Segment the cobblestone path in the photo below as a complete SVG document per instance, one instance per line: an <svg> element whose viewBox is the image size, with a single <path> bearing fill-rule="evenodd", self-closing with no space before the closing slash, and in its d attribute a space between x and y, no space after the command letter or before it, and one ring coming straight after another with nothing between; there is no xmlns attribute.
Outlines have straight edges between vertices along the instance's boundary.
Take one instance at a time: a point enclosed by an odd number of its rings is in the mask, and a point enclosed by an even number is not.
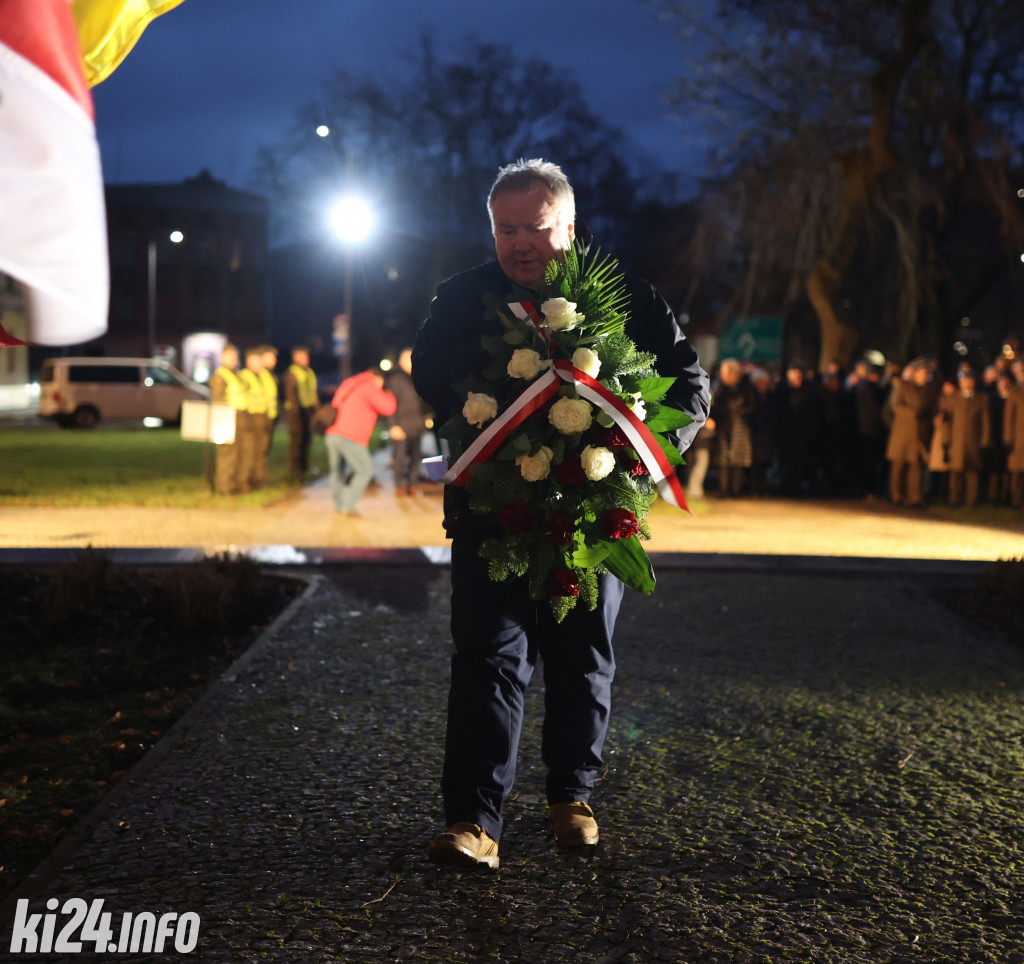
<svg viewBox="0 0 1024 964"><path fill-rule="evenodd" d="M384 962L758 962L1024 962L1024 766L1024 650L988 637L944 608L925 579L866 575L678 571L661 573L654 598L628 594L617 635L619 666L605 775L593 800L604 838L591 855L558 854L547 824L539 759L540 673L531 691L519 773L496 874L442 871L425 862L421 851L441 823L438 792L447 674L447 572L424 567L328 571L236 676L220 683L180 742L100 822L72 860L30 902L41 913L48 897L104 898L110 911L195 912L201 916L200 946L188 959L205 961ZM13 911L0 922L0 960L7 951ZM44 956L47 961L89 959L76 954Z"/></svg>

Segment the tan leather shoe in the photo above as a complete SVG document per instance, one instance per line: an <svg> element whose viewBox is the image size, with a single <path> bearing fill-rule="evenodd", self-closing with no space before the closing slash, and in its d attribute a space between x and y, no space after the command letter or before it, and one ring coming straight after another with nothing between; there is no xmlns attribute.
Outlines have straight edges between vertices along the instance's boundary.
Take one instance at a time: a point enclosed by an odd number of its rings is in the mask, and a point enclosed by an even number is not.
<svg viewBox="0 0 1024 964"><path fill-rule="evenodd" d="M591 807L586 802L579 801L575 802L551 804L549 810L554 829L557 846L565 848L571 848L597 845L599 838L598 826Z"/></svg>
<svg viewBox="0 0 1024 964"><path fill-rule="evenodd" d="M440 866L463 868L470 868L482 865L492 869L499 868L498 845L478 824L461 822L450 826L433 840L427 849L426 855L428 860Z"/></svg>

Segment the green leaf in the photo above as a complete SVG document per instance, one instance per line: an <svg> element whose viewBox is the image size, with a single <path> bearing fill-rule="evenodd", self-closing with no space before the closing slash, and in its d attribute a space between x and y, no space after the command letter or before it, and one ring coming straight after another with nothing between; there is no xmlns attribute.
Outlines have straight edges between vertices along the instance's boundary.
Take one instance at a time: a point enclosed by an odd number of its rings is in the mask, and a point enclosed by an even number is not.
<svg viewBox="0 0 1024 964"><path fill-rule="evenodd" d="M608 554L603 561L608 570L625 584L649 596L654 590L656 582L653 567L644 548L635 535L627 539L613 541Z"/></svg>
<svg viewBox="0 0 1024 964"><path fill-rule="evenodd" d="M641 379L639 383L639 390L645 403L650 403L659 402L667 393L676 380L674 377L653 377Z"/></svg>
<svg viewBox="0 0 1024 964"><path fill-rule="evenodd" d="M662 435L654 433L653 436L665 454L670 465L684 465L685 463L677 448Z"/></svg>
<svg viewBox="0 0 1024 964"><path fill-rule="evenodd" d="M510 330L503 335L502 339L506 344L513 345L520 345L525 344L527 340L522 333L517 330Z"/></svg>
<svg viewBox="0 0 1024 964"><path fill-rule="evenodd" d="M694 420L686 413L667 406L661 406L655 414L644 422L651 432L665 432L680 428L690 424Z"/></svg>
<svg viewBox="0 0 1024 964"><path fill-rule="evenodd" d="M613 547L613 543L605 541L595 546L589 547L582 547L572 552L571 563L574 567L581 569L592 568L604 562Z"/></svg>

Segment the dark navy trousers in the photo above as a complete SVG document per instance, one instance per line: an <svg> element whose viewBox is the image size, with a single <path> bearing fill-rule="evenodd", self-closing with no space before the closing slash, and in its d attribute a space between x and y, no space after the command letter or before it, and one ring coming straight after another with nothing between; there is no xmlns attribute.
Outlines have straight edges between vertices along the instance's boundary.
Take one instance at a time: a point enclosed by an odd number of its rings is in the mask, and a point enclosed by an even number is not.
<svg viewBox="0 0 1024 964"><path fill-rule="evenodd" d="M539 656L542 661L545 687L542 756L547 769L546 791L549 803L587 800L603 766L602 752L609 720L614 663L612 635L623 593L623 584L609 574L600 577L600 599L594 612L579 603L560 624L555 622L548 603L530 600L525 579L511 579L499 584L488 577L486 562L478 557L476 539L457 537L452 542L452 634L454 643L442 788L447 826L462 821L479 824L497 841L502 831L502 805L513 784L527 688Z"/></svg>

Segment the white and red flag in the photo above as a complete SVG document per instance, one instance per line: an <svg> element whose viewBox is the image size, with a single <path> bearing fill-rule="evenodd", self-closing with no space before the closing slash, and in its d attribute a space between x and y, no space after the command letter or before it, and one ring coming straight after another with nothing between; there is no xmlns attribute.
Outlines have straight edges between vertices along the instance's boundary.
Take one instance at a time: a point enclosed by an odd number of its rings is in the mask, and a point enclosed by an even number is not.
<svg viewBox="0 0 1024 964"><path fill-rule="evenodd" d="M69 0L0 0L0 270L18 280L25 288L29 322L29 342L44 345L68 345L95 339L106 330L109 287L106 223L102 176L91 97L85 75L79 35Z"/></svg>

